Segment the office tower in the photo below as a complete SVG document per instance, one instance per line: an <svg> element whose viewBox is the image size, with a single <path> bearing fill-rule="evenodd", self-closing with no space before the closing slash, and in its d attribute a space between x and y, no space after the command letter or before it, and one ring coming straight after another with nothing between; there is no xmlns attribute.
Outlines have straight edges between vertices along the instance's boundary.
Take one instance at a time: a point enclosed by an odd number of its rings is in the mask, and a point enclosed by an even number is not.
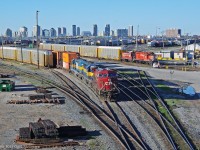
<svg viewBox="0 0 200 150"><path fill-rule="evenodd" d="M77 27L77 36L80 36L80 27Z"/></svg>
<svg viewBox="0 0 200 150"><path fill-rule="evenodd" d="M41 29L39 25L37 26L33 26L33 37L36 37L37 36L37 32L39 37L41 35L40 31ZM37 29L38 27L38 31Z"/></svg>
<svg viewBox="0 0 200 150"><path fill-rule="evenodd" d="M56 37L56 30L53 28L51 28L50 31L50 37Z"/></svg>
<svg viewBox="0 0 200 150"><path fill-rule="evenodd" d="M12 37L12 30L8 28L7 29L5 35L7 37Z"/></svg>
<svg viewBox="0 0 200 150"><path fill-rule="evenodd" d="M127 37L128 35L128 30L126 29L117 29L117 36L120 37Z"/></svg>
<svg viewBox="0 0 200 150"><path fill-rule="evenodd" d="M60 37L61 35L61 29L62 28L58 27L58 35L56 36Z"/></svg>
<svg viewBox="0 0 200 150"><path fill-rule="evenodd" d="M93 36L97 36L98 35L98 31L97 24L94 24L93 27Z"/></svg>
<svg viewBox="0 0 200 150"><path fill-rule="evenodd" d="M166 32L166 37L180 37L181 35L181 29L171 28L172 29L167 29Z"/></svg>
<svg viewBox="0 0 200 150"><path fill-rule="evenodd" d="M21 33L22 37L28 37L28 28L24 26L22 27L20 27L19 32L20 35Z"/></svg>
<svg viewBox="0 0 200 150"><path fill-rule="evenodd" d="M42 31L42 36L45 37L50 37L50 33L49 30L45 29L43 30Z"/></svg>
<svg viewBox="0 0 200 150"><path fill-rule="evenodd" d="M133 36L133 26L131 24L128 29L128 36L131 37Z"/></svg>
<svg viewBox="0 0 200 150"><path fill-rule="evenodd" d="M110 36L110 24L106 24L105 31L105 36Z"/></svg>
<svg viewBox="0 0 200 150"><path fill-rule="evenodd" d="M76 36L76 25L72 25L72 36Z"/></svg>
<svg viewBox="0 0 200 150"><path fill-rule="evenodd" d="M67 32L65 27L63 27L62 30L62 35L65 36L67 35Z"/></svg>

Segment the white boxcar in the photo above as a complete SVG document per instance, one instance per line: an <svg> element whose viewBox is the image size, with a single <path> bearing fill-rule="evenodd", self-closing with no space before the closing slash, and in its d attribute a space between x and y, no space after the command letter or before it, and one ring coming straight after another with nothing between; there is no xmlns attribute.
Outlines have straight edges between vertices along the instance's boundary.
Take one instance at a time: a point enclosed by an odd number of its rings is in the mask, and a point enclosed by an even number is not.
<svg viewBox="0 0 200 150"><path fill-rule="evenodd" d="M52 50L52 44L44 43L40 43L39 48L40 49L48 50Z"/></svg>
<svg viewBox="0 0 200 150"><path fill-rule="evenodd" d="M89 57L97 58L98 54L97 56L97 50L98 46L80 46L80 56L84 56Z"/></svg>
<svg viewBox="0 0 200 150"><path fill-rule="evenodd" d="M16 60L16 48L14 47L3 47L3 50L2 47L0 47L0 58L2 58Z"/></svg>
<svg viewBox="0 0 200 150"><path fill-rule="evenodd" d="M22 52L22 56L21 54L21 50L19 47L17 50L17 61L20 61L21 62L23 58L23 62L28 63L32 63L31 60L31 51L27 49L24 49L23 47Z"/></svg>
<svg viewBox="0 0 200 150"><path fill-rule="evenodd" d="M108 59L119 60L121 59L121 51L122 53L121 47L116 47L102 46L98 46L98 58Z"/></svg>
<svg viewBox="0 0 200 150"><path fill-rule="evenodd" d="M57 51L65 51L65 45L63 44L52 44L52 50Z"/></svg>
<svg viewBox="0 0 200 150"><path fill-rule="evenodd" d="M65 45L65 51L77 52L80 53L80 45Z"/></svg>

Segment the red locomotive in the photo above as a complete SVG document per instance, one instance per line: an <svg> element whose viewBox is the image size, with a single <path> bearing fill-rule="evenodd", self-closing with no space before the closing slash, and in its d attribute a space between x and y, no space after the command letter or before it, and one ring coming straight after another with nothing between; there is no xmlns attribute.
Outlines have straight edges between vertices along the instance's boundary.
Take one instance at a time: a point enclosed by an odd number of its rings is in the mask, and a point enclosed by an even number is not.
<svg viewBox="0 0 200 150"><path fill-rule="evenodd" d="M131 61L135 62L148 63L150 64L151 63L155 60L155 54L152 52L137 51L133 52L132 51L130 52L122 52L122 56L121 60L128 61L132 62Z"/></svg>
<svg viewBox="0 0 200 150"><path fill-rule="evenodd" d="M98 63L92 62L82 59L74 59L71 64L70 72L71 72L83 80L95 90L100 96L104 96L108 98L110 100L114 98L118 94L117 85L118 80L116 71L110 69L105 67Z"/></svg>

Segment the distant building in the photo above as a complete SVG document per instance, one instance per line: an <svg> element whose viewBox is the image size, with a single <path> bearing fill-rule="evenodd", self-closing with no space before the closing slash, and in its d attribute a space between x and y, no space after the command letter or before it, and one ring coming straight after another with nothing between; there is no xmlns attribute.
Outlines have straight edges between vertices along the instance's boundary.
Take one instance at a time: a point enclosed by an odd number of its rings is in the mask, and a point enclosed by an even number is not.
<svg viewBox="0 0 200 150"><path fill-rule="evenodd" d="M131 24L128 29L128 36L131 37L133 36L133 26Z"/></svg>
<svg viewBox="0 0 200 150"><path fill-rule="evenodd" d="M117 31L116 32L118 37L127 37L128 35L128 30L126 29L117 29Z"/></svg>
<svg viewBox="0 0 200 150"><path fill-rule="evenodd" d="M105 36L110 36L110 24L106 24L105 31Z"/></svg>
<svg viewBox="0 0 200 150"><path fill-rule="evenodd" d="M50 37L56 37L56 30L53 28L51 28L50 31Z"/></svg>
<svg viewBox="0 0 200 150"><path fill-rule="evenodd" d="M80 36L80 27L77 27L77 36Z"/></svg>
<svg viewBox="0 0 200 150"><path fill-rule="evenodd" d="M114 30L111 30L111 36L115 36L115 34Z"/></svg>
<svg viewBox="0 0 200 150"><path fill-rule="evenodd" d="M93 27L93 36L97 36L98 35L98 31L97 24L94 24Z"/></svg>
<svg viewBox="0 0 200 150"><path fill-rule="evenodd" d="M24 37L28 37L28 28L24 26L22 27L20 27L18 35L19 34L21 34L23 38Z"/></svg>
<svg viewBox="0 0 200 150"><path fill-rule="evenodd" d="M63 34L61 34L61 29L62 28L58 27L58 32L57 36L59 37Z"/></svg>
<svg viewBox="0 0 200 150"><path fill-rule="evenodd" d="M13 37L18 37L19 36L19 32L15 31L14 33L13 31Z"/></svg>
<svg viewBox="0 0 200 150"><path fill-rule="evenodd" d="M7 37L12 37L12 30L8 28L7 29L5 35Z"/></svg>
<svg viewBox="0 0 200 150"><path fill-rule="evenodd" d="M62 30L62 36L66 36L67 35L67 31L65 27L63 27Z"/></svg>
<svg viewBox="0 0 200 150"><path fill-rule="evenodd" d="M38 33L38 36L42 35L41 34L40 30L41 32L41 29L39 25L35 26L33 26L33 37L36 37Z"/></svg>
<svg viewBox="0 0 200 150"><path fill-rule="evenodd" d="M97 34L100 36L104 36L105 35L105 31L102 31Z"/></svg>
<svg viewBox="0 0 200 150"><path fill-rule="evenodd" d="M76 36L76 25L72 25L72 36Z"/></svg>
<svg viewBox="0 0 200 150"><path fill-rule="evenodd" d="M45 29L43 30L42 31L42 37L50 37L50 33L49 30Z"/></svg>
<svg viewBox="0 0 200 150"><path fill-rule="evenodd" d="M91 32L89 31L82 31L82 36L92 36Z"/></svg>
<svg viewBox="0 0 200 150"><path fill-rule="evenodd" d="M171 28L173 29L167 29L166 32L166 37L180 37L181 35L181 29Z"/></svg>

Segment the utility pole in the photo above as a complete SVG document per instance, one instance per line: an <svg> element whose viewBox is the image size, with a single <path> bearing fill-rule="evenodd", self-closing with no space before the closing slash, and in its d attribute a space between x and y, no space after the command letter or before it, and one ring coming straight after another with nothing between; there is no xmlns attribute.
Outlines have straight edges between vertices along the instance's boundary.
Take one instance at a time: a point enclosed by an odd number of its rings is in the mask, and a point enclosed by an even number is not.
<svg viewBox="0 0 200 150"><path fill-rule="evenodd" d="M139 30L139 26L138 24L137 29L136 42L136 51L138 48L138 36L139 32L138 34Z"/></svg>
<svg viewBox="0 0 200 150"><path fill-rule="evenodd" d="M21 61L23 64L23 58L22 45L22 34L20 32L21 44Z"/></svg>
<svg viewBox="0 0 200 150"><path fill-rule="evenodd" d="M2 43L2 59L4 59L3 46L3 35L1 33Z"/></svg>
<svg viewBox="0 0 200 150"><path fill-rule="evenodd" d="M40 11L36 11L36 39L37 53L37 60L38 70L39 68L39 54L38 41L38 12Z"/></svg>

